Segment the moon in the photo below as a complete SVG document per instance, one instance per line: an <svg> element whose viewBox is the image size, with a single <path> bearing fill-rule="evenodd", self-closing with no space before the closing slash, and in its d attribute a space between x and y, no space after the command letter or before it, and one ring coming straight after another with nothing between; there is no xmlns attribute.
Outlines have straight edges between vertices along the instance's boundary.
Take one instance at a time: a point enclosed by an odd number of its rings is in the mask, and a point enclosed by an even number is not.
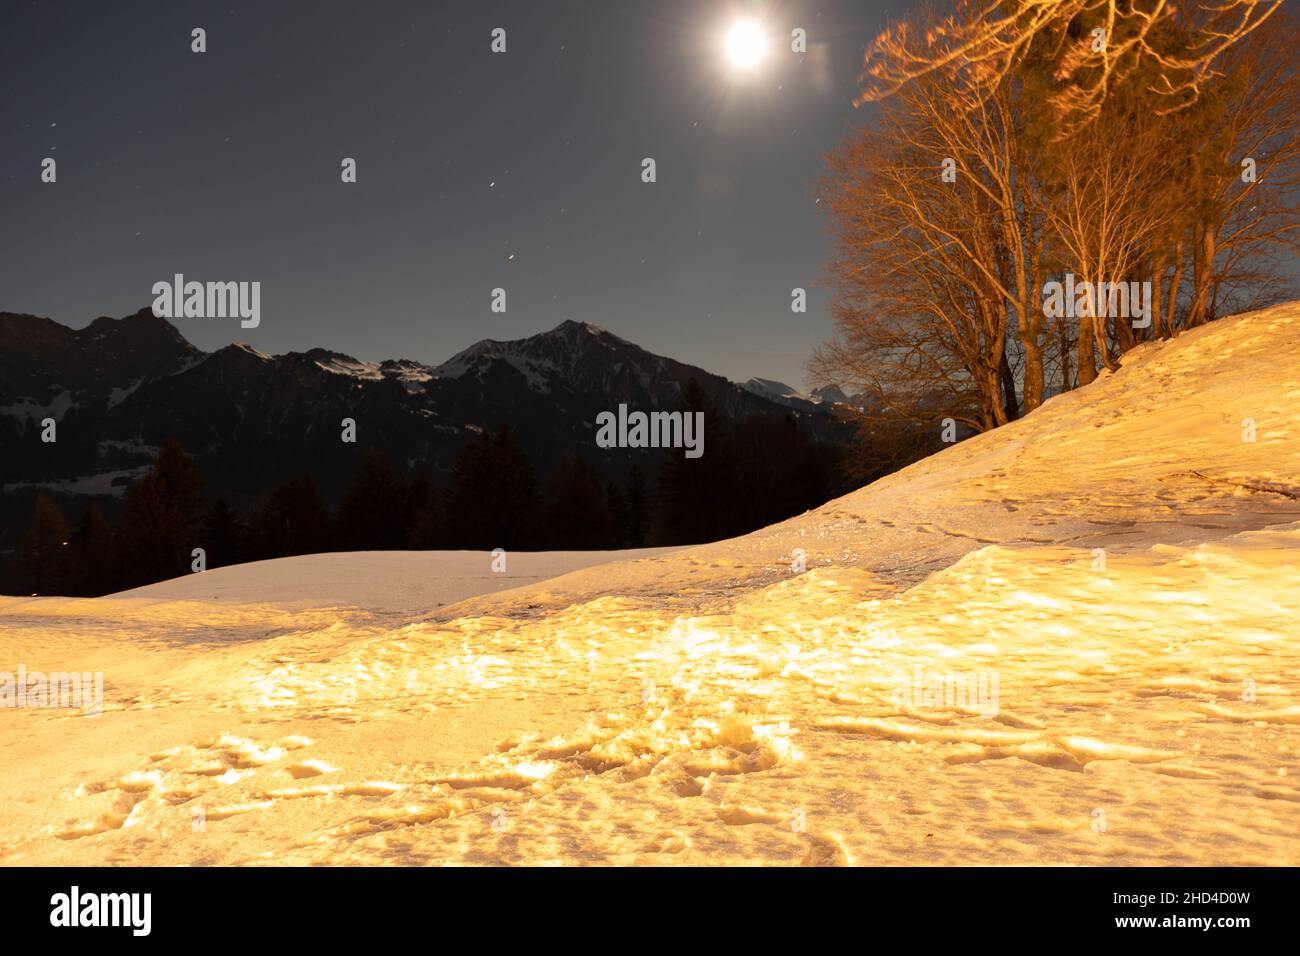
<svg viewBox="0 0 1300 956"><path fill-rule="evenodd" d="M764 58L767 51L767 37L762 27L755 21L743 21L733 25L726 34L725 45L727 56L732 65L740 69L753 70Z"/></svg>

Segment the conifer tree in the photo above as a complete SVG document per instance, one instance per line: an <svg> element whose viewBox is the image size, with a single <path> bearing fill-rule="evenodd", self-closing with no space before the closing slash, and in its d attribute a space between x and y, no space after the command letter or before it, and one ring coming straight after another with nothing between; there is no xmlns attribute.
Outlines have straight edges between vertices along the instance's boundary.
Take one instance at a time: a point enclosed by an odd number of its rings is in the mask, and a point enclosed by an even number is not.
<svg viewBox="0 0 1300 956"><path fill-rule="evenodd" d="M125 586L132 587L181 575L190 572L193 548L198 546L202 480L193 461L176 440L169 438L163 443L152 471L129 490L120 533L120 555Z"/></svg>
<svg viewBox="0 0 1300 956"><path fill-rule="evenodd" d="M537 547L542 508L534 469L508 427L504 426L494 435L484 431L465 447L453 467L453 483L448 496L448 524L452 547L479 549L503 548L525 550Z"/></svg>
<svg viewBox="0 0 1300 956"><path fill-rule="evenodd" d="M66 567L66 548L69 531L62 512L50 496L42 493L37 496L33 523L20 544L20 565L32 594L57 594L64 583Z"/></svg>
<svg viewBox="0 0 1300 956"><path fill-rule="evenodd" d="M92 502L87 508L68 539L68 593L83 596L97 596L114 592L118 575L116 547L112 530L96 504Z"/></svg>
<svg viewBox="0 0 1300 956"><path fill-rule="evenodd" d="M402 476L395 473L385 454L377 449L371 449L367 454L357 478L341 504L338 519L338 546L343 550L401 550L407 546L412 520L406 483Z"/></svg>
<svg viewBox="0 0 1300 956"><path fill-rule="evenodd" d="M630 470L627 495L627 529L625 537L626 547L635 548L644 546L649 527L651 506L648 486L644 474L635 462Z"/></svg>
<svg viewBox="0 0 1300 956"><path fill-rule="evenodd" d="M549 546L558 550L601 550L609 547L611 538L611 521L599 475L580 455L570 454L563 459L550 480L548 492L548 510Z"/></svg>

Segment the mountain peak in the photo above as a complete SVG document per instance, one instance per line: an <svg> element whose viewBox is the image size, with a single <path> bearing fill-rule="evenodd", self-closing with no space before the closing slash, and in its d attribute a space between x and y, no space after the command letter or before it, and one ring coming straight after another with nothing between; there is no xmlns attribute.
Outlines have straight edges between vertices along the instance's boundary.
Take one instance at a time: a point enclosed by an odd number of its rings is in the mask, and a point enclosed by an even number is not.
<svg viewBox="0 0 1300 956"><path fill-rule="evenodd" d="M594 347L598 352L617 349L643 351L637 346L598 326L583 321L565 320L551 330L518 339L507 340L483 339L458 353L436 368L439 377L456 378L471 369L482 369L495 361L503 361L513 366L531 381L538 382L552 374L570 375L576 363L588 360Z"/></svg>
<svg viewBox="0 0 1300 956"><path fill-rule="evenodd" d="M744 388L751 392L772 398L782 398L803 397L796 389L782 382L757 377L753 377L743 384Z"/></svg>
<svg viewBox="0 0 1300 956"><path fill-rule="evenodd" d="M576 341L584 337L603 342L612 346L633 346L633 344L602 327L585 321L566 319L549 331L519 341L528 341L532 339L538 339L559 338Z"/></svg>
<svg viewBox="0 0 1300 956"><path fill-rule="evenodd" d="M252 355L262 360L270 361L273 357L257 349L250 344L245 342L232 342L227 348Z"/></svg>
<svg viewBox="0 0 1300 956"><path fill-rule="evenodd" d="M116 342L129 342L139 346L148 343L162 344L182 352L195 353L200 351L184 337L176 326L166 319L156 316L150 308L144 308L120 318L100 316L75 335L96 342L110 337Z"/></svg>
<svg viewBox="0 0 1300 956"><path fill-rule="evenodd" d="M563 332L580 331L595 335L606 334L606 330L593 324L581 321L566 319L554 328L551 332Z"/></svg>

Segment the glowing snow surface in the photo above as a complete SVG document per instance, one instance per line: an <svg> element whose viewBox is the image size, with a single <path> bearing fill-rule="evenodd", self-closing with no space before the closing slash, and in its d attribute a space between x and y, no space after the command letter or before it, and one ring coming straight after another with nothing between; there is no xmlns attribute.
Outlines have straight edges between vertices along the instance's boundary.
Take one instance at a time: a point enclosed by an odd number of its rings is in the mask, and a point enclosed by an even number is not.
<svg viewBox="0 0 1300 956"><path fill-rule="evenodd" d="M254 598L231 586L209 596L181 581L109 599L0 599L0 669L104 671L106 706L98 719L57 710L0 710L4 768L0 858L4 863L301 864L1300 864L1300 347L1300 306L1293 304L1217 323L1131 355L1122 370L995 433L976 438L811 513L734 541L603 565L448 604L437 577L410 572L430 555L367 556L343 607L303 598L292 560L259 568ZM801 548L808 570L792 572Z"/></svg>

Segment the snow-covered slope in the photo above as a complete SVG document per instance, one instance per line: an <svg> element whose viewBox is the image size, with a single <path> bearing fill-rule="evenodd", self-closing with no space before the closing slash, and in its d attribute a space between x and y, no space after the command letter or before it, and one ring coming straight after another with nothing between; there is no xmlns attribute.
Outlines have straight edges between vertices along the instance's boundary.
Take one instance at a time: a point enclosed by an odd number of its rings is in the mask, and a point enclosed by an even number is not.
<svg viewBox="0 0 1300 956"><path fill-rule="evenodd" d="M92 719L49 709L0 712L4 753L2 863L346 863L1300 864L1300 306L1293 304L1216 323L1130 355L1123 369L996 432L975 438L811 513L734 541L613 563L440 607L436 579L339 609L295 606L292 588L263 590L258 600L6 599L0 604L0 648L30 670L103 670L104 715Z"/></svg>
<svg viewBox="0 0 1300 956"><path fill-rule="evenodd" d="M189 575L119 593L114 599L165 603L184 602L272 603L287 609L347 606L381 608L387 612L423 612L433 607L550 578L609 561L612 555L626 560L670 553L681 548L666 547L617 552L579 551L510 554L499 564L492 555L467 551L405 552L337 552L267 560L214 569L201 575Z"/></svg>

